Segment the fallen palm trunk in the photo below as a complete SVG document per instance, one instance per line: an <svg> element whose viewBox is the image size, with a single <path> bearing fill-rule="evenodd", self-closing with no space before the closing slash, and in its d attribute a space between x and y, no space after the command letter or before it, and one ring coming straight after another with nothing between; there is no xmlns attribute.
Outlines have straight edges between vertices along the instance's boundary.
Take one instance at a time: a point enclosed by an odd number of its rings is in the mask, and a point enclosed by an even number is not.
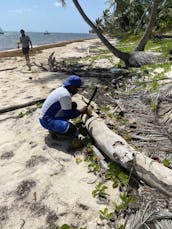
<svg viewBox="0 0 172 229"><path fill-rule="evenodd" d="M107 162L106 162L104 157L98 149L93 145L93 150L96 155L98 159L98 161L104 170L106 171L108 168Z"/></svg>
<svg viewBox="0 0 172 229"><path fill-rule="evenodd" d="M156 188L160 190L172 198L172 170L166 167L162 164L150 158L135 150L121 137L107 127L102 119L93 111L91 117L84 115L83 120L89 133L93 137L98 148L104 153L112 160L118 163L128 170L134 169L136 175L141 179L151 186ZM81 101L80 99L80 103L84 103Z"/></svg>
<svg viewBox="0 0 172 229"><path fill-rule="evenodd" d="M87 129L96 142L96 145L111 159L121 164L123 167L128 168L131 166L131 162L135 159L134 158L135 151L127 144L126 143L124 139L110 130L105 124L102 119L97 116L95 113L94 116L86 120L86 118L84 121Z"/></svg>

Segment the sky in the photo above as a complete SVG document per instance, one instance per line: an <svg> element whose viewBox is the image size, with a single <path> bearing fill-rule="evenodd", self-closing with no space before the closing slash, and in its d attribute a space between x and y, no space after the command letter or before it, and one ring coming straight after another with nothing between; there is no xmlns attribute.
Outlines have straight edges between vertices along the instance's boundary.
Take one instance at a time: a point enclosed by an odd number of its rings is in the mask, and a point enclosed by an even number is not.
<svg viewBox="0 0 172 229"><path fill-rule="evenodd" d="M65 8L60 5L58 0L0 0L0 26L3 31L20 31L20 29L24 29L25 31L40 32L49 31L47 32L74 33L88 33L90 28L79 13L71 0L66 0L67 4ZM88 17L94 22L96 18L100 17L104 9L108 7L105 0L78 0L81 6Z"/></svg>

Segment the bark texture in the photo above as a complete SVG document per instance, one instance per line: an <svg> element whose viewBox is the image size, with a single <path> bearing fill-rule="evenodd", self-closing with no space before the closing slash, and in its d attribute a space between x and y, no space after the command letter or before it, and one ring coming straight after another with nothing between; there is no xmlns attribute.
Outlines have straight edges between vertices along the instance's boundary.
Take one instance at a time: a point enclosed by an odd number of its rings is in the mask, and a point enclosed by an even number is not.
<svg viewBox="0 0 172 229"><path fill-rule="evenodd" d="M122 137L118 135L107 127L103 120L93 111L91 117L84 115L83 120L85 124L88 131L95 141L97 147L112 160L118 163L128 170L134 169L135 173L140 179L144 181L149 185L156 188L167 195L172 197L172 170L166 167L162 164L142 154L131 147ZM83 103L80 98L79 103L83 105Z"/></svg>

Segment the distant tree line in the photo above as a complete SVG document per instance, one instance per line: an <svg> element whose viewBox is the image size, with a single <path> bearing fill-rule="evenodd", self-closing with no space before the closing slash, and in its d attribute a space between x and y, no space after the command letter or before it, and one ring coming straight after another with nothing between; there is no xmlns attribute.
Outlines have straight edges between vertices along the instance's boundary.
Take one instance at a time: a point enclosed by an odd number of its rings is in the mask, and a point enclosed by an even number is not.
<svg viewBox="0 0 172 229"><path fill-rule="evenodd" d="M145 30L148 23L150 19L151 9L153 1L149 0L107 0L106 2L108 6L103 12L101 17L97 18L95 22L96 27L102 32L113 36L117 34L133 33L136 34L140 32ZM156 19L154 27L154 32L158 33L162 33L167 31L172 30L172 0L159 0L157 12L158 17Z"/></svg>

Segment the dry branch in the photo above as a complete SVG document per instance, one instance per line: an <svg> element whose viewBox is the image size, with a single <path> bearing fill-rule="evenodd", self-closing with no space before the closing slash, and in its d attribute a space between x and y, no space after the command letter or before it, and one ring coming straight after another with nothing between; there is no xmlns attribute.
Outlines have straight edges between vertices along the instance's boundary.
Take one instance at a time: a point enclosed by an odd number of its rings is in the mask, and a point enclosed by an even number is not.
<svg viewBox="0 0 172 229"><path fill-rule="evenodd" d="M55 72L54 71L56 68L55 63L56 61L54 56L53 58L53 56L55 52L52 52L49 57L48 60L49 71L51 72Z"/></svg>
<svg viewBox="0 0 172 229"><path fill-rule="evenodd" d="M34 105L38 103L41 103L45 101L45 99L38 99L36 100L35 100L25 103L12 106L7 107L0 109L0 114L1 114L15 110L26 107Z"/></svg>
<svg viewBox="0 0 172 229"><path fill-rule="evenodd" d="M35 62L32 63L43 71L48 71L48 69L44 67L42 63L40 65Z"/></svg>
<svg viewBox="0 0 172 229"><path fill-rule="evenodd" d="M11 67L13 68L0 69L0 73L2 71L13 70L17 68L18 67Z"/></svg>

